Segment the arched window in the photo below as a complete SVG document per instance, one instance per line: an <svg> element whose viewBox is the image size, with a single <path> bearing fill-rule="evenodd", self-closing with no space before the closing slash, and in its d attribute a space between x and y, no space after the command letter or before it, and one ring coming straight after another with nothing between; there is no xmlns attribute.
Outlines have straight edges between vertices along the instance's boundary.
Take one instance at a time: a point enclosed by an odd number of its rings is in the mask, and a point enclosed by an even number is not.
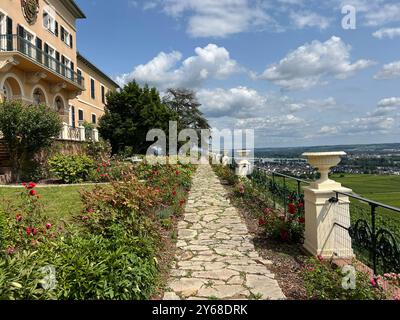
<svg viewBox="0 0 400 320"><path fill-rule="evenodd" d="M45 98L43 93L41 89L40 88L36 88L33 93L33 103L34 105L38 105L45 102Z"/></svg>
<svg viewBox="0 0 400 320"><path fill-rule="evenodd" d="M64 113L64 103L61 97L57 97L55 101L55 106L57 111L62 114Z"/></svg>

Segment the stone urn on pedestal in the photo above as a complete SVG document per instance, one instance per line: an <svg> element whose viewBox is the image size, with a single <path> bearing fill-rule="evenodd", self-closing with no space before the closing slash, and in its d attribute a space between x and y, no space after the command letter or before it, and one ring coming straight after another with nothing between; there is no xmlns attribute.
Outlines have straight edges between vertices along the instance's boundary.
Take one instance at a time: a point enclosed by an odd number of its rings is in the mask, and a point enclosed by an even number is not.
<svg viewBox="0 0 400 320"><path fill-rule="evenodd" d="M239 157L240 155L240 160L238 160L237 165L236 174L241 177L246 177L251 174L251 164L248 158L250 154L251 151L249 150L239 150L238 153Z"/></svg>
<svg viewBox="0 0 400 320"><path fill-rule="evenodd" d="M320 179L310 184L309 187L304 188L305 204L305 240L304 245L305 249L314 255L319 255L325 258L351 258L354 256L350 237L347 230L337 226L338 222L342 226L346 228L350 227L350 202L348 197L337 192L352 193L351 189L345 188L339 183L329 178L329 170L339 164L342 156L346 156L346 152L321 152L319 153L304 153L303 156L307 158L311 166L318 169L321 175ZM332 202L331 199L336 199L338 194L338 201Z"/></svg>
<svg viewBox="0 0 400 320"><path fill-rule="evenodd" d="M222 157L220 153L221 152L218 152L215 157L216 164L220 164L221 163L221 159Z"/></svg>
<svg viewBox="0 0 400 320"><path fill-rule="evenodd" d="M223 166L228 166L230 164L229 151L225 150L224 153L224 157L223 155L222 162Z"/></svg>

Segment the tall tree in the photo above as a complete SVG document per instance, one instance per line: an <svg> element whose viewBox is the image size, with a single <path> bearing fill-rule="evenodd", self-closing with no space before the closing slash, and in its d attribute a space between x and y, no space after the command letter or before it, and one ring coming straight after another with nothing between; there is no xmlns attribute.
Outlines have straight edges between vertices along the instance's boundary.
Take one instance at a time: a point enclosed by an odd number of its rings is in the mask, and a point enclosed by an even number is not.
<svg viewBox="0 0 400 320"><path fill-rule="evenodd" d="M198 130L203 129L209 129L210 127L209 123L200 110L201 105L197 99L196 94L193 90L185 89L182 88L178 89L168 89L165 96L164 95L163 101L172 111L177 113L178 117L178 129L189 129L189 128Z"/></svg>
<svg viewBox="0 0 400 320"><path fill-rule="evenodd" d="M152 129L161 129L168 134L169 121L177 120L177 114L162 103L159 93L155 88L141 87L135 82L131 82L124 87L120 92L113 92L108 95L105 111L105 115L99 120L99 132L103 138L109 140L112 146L112 150L114 154L124 151L129 146L134 153L145 153L154 142L146 142L146 134Z"/></svg>

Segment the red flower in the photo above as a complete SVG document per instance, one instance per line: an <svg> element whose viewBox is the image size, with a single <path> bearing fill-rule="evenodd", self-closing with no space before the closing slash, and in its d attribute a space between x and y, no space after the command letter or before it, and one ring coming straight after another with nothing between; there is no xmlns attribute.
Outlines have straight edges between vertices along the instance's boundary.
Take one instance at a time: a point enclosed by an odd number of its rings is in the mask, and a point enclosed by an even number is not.
<svg viewBox="0 0 400 320"><path fill-rule="evenodd" d="M52 225L53 224L48 223L47 222L46 227L47 230L51 229Z"/></svg>
<svg viewBox="0 0 400 320"><path fill-rule="evenodd" d="M17 214L16 217L17 222L23 221L22 220L23 218L21 214Z"/></svg>
<svg viewBox="0 0 400 320"><path fill-rule="evenodd" d="M304 207L304 203L300 202L298 204L298 208L301 209Z"/></svg>
<svg viewBox="0 0 400 320"><path fill-rule="evenodd" d="M26 232L29 237L32 233L32 228L28 227L27 229L26 227Z"/></svg>
<svg viewBox="0 0 400 320"><path fill-rule="evenodd" d="M297 210L295 205L293 204L295 203L289 203L288 208L289 208L288 212L291 214L296 214Z"/></svg>
<svg viewBox="0 0 400 320"><path fill-rule="evenodd" d="M321 256L323 255L317 255L317 259L321 262L325 261L323 260L325 259Z"/></svg>
<svg viewBox="0 0 400 320"><path fill-rule="evenodd" d="M175 191L171 194L175 197L177 196L177 192Z"/></svg>
<svg viewBox="0 0 400 320"><path fill-rule="evenodd" d="M377 285L377 283L375 279L373 277L372 279L371 277L370 282L373 287L376 287Z"/></svg>
<svg viewBox="0 0 400 320"><path fill-rule="evenodd" d="M32 182L30 182L27 186L25 183L25 187L29 190L34 189L36 186L36 184Z"/></svg>
<svg viewBox="0 0 400 320"><path fill-rule="evenodd" d="M176 175L180 175L180 172L178 171L176 171Z"/></svg>
<svg viewBox="0 0 400 320"><path fill-rule="evenodd" d="M305 223L305 219L306 218L302 217L300 218L299 219L299 223L304 224Z"/></svg>
<svg viewBox="0 0 400 320"><path fill-rule="evenodd" d="M84 221L86 221L90 218L87 216L83 216L82 219Z"/></svg>
<svg viewBox="0 0 400 320"><path fill-rule="evenodd" d="M7 254L9 255L11 255L15 252L15 248L11 247L7 248Z"/></svg>
<svg viewBox="0 0 400 320"><path fill-rule="evenodd" d="M30 229L32 230L32 234L35 235L38 233L38 229L34 228Z"/></svg>
<svg viewBox="0 0 400 320"><path fill-rule="evenodd" d="M37 191L33 189L31 189L29 193L30 196L36 196L37 195Z"/></svg>
<svg viewBox="0 0 400 320"><path fill-rule="evenodd" d="M264 219L262 218L260 218L259 221L259 226L264 226L266 223Z"/></svg>

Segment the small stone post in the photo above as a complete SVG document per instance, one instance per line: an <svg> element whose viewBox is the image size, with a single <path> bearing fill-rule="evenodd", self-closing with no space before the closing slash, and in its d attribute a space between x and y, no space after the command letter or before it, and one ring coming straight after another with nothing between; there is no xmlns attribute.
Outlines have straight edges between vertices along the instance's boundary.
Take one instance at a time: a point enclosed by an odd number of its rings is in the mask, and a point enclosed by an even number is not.
<svg viewBox="0 0 400 320"><path fill-rule="evenodd" d="M79 139L80 141L84 141L86 140L86 136L85 127L83 125L79 125L78 127L79 133Z"/></svg>
<svg viewBox="0 0 400 320"><path fill-rule="evenodd" d="M98 129L94 128L96 129L93 129L93 138L94 142L98 142L99 140L99 134Z"/></svg>
<svg viewBox="0 0 400 320"><path fill-rule="evenodd" d="M238 162L238 166L236 170L236 174L240 177L247 177L251 172L251 164L248 159L249 156L251 151L249 150L239 150L238 153L241 158Z"/></svg>
<svg viewBox="0 0 400 320"><path fill-rule="evenodd" d="M305 249L315 256L319 255L325 258L350 258L354 257L351 240L348 231L336 225L337 223L345 227L350 227L350 202L347 196L339 194L339 202L335 203L329 200L336 197L336 192L352 193L351 189L345 188L339 183L328 178L329 169L339 164L342 156L347 154L343 152L328 152L326 153L306 153L302 155L307 157L310 164L319 170L321 178L313 183L308 187L304 187L305 205L305 241L304 245Z"/></svg>
<svg viewBox="0 0 400 320"><path fill-rule="evenodd" d="M225 150L224 153L224 157L223 155L222 162L223 166L228 166L230 161L230 159L228 155L229 155L229 151Z"/></svg>
<svg viewBox="0 0 400 320"><path fill-rule="evenodd" d="M61 139L64 140L68 140L69 132L69 125L67 123L63 122L62 124Z"/></svg>

